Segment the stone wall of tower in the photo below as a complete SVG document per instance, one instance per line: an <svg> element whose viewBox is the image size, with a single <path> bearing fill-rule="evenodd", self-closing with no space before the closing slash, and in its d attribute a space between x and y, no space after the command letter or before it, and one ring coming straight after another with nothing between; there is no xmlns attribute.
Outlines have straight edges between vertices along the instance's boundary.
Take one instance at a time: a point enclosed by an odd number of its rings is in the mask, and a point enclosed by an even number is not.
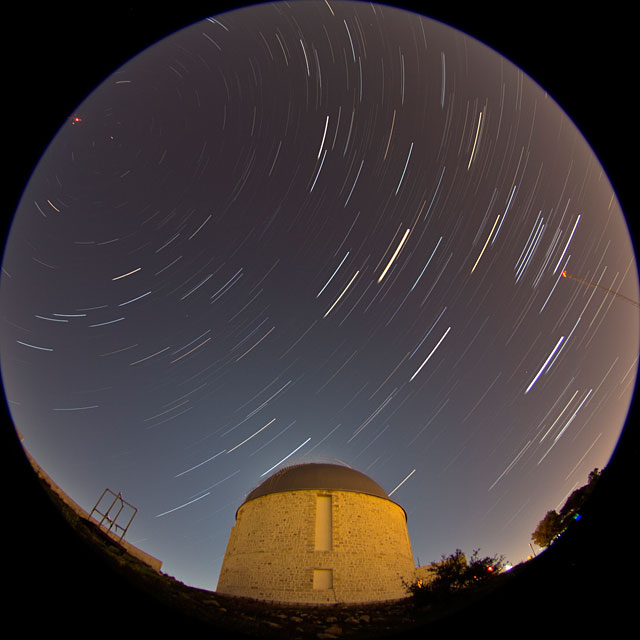
<svg viewBox="0 0 640 640"><path fill-rule="evenodd" d="M397 599L408 596L401 580L412 581L414 573L414 563L403 509L392 501L362 493L332 490L301 490L269 494L253 499L241 506L231 532L217 588L220 593L273 601L323 604L337 602L366 602ZM331 496L330 525L331 529L329 550L324 535L322 544L316 545L318 504L318 496ZM325 515L321 516L326 524L326 510L320 509Z"/></svg>

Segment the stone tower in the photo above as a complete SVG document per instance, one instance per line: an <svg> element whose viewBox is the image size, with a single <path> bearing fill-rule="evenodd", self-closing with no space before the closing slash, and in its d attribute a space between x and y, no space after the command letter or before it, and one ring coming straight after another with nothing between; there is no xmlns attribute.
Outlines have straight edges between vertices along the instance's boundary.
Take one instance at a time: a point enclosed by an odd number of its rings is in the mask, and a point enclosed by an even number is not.
<svg viewBox="0 0 640 640"><path fill-rule="evenodd" d="M231 531L217 587L219 593L278 602L299 603L356 603L398 599L408 596L401 580L410 582L414 574L414 562L407 529L404 509L394 502L379 485L363 473L342 465L311 463L292 466L279 470L250 493L236 513L236 522Z"/></svg>

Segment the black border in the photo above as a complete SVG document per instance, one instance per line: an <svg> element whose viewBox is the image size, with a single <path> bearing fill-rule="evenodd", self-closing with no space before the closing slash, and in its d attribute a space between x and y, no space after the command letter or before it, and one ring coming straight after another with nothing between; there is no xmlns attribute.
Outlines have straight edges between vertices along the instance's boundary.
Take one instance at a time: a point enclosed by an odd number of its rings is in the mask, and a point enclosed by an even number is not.
<svg viewBox="0 0 640 640"><path fill-rule="evenodd" d="M636 171L637 101L634 97L636 72L635 25L628 10L611 3L597 11L585 8L575 13L554 3L493 8L484 3L461 7L449 2L445 7L426 3L414 8L462 30L502 53L541 84L572 118L591 145L609 175L621 203L636 246L638 241ZM13 5L11 18L3 21L5 49L3 76L6 154L3 182L10 192L2 219L6 233L24 187L43 150L78 103L109 74L141 50L174 31L204 17L243 5L229 2L191 3L186 7L111 2L101 6L79 2ZM109 601L115 619L127 620L131 631L149 632L196 629L192 622L175 616L113 574L99 557L81 545L41 488L18 444L6 405L3 409L3 545L6 561L4 574L10 594L6 614L31 630L68 630L93 632L106 621L95 616ZM570 550L567 544L544 562L515 596L488 604L487 608L455 621L455 631L505 628L506 620L536 631L573 631L603 622L610 625L632 619L624 583L634 560L632 541L632 468L638 457L637 438L630 427L638 418L638 396L636 392L624 433L590 506L586 525L572 533Z"/></svg>

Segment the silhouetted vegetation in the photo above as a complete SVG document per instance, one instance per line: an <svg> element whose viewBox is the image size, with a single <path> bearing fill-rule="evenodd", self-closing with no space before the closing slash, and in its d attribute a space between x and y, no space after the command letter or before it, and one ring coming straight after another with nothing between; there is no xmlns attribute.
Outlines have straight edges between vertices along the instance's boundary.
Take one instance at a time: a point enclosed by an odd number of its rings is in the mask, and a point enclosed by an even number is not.
<svg viewBox="0 0 640 640"><path fill-rule="evenodd" d="M417 604L423 605L438 601L454 593L466 590L476 585L484 583L489 579L502 572L505 566L505 560L503 556L489 556L481 558L478 555L480 549L474 550L468 561L462 550L458 549L450 556L442 556L441 562L431 562L428 576L416 579L411 583L404 583L405 587Z"/></svg>
<svg viewBox="0 0 640 640"><path fill-rule="evenodd" d="M563 533L571 522L580 518L580 511L586 501L591 494L600 476L600 472L597 468L590 472L588 479L588 483L572 492L565 502L559 513L554 510L548 511L535 530L532 534L531 538L534 543L541 547L547 547Z"/></svg>

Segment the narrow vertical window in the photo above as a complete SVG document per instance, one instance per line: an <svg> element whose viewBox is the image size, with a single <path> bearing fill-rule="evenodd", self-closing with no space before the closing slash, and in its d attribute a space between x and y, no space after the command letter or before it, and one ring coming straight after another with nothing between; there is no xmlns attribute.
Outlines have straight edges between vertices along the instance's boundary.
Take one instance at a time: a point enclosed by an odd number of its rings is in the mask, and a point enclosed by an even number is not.
<svg viewBox="0 0 640 640"><path fill-rule="evenodd" d="M315 542L315 551L332 551L332 500L331 496L323 495L318 495L316 502Z"/></svg>

